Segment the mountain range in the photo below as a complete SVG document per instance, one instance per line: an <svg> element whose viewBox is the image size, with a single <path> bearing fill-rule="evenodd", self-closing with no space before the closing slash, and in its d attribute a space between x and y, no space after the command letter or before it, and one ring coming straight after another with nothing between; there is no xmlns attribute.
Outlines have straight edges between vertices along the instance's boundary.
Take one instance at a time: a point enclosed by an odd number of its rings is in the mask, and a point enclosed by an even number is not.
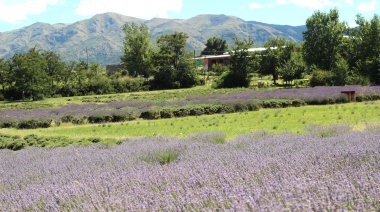
<svg viewBox="0 0 380 212"><path fill-rule="evenodd" d="M188 34L187 49L191 51L195 50L199 52L203 49L207 39L216 36L227 40L227 43L232 43L231 36L236 36L240 38L251 37L255 40L255 45L263 44L269 37L276 36L281 36L287 39L298 42L302 41L302 32L306 30L306 26L293 26L268 24L252 21L246 21L233 16L219 15L200 15L186 20L180 19L169 19L155 18L147 20L126 16L114 13L105 13L96 15L89 19L84 20L71 24L50 24L38 22L29 26L7 32L0 33L0 58L10 58L16 53L23 53L34 47L42 50L53 51L61 55L63 61L81 61L81 60L100 63L101 65L118 63L123 52L123 41L124 37L123 26L126 22L133 22L137 24L144 24L148 26L154 43L157 37L174 32L184 32Z"/></svg>

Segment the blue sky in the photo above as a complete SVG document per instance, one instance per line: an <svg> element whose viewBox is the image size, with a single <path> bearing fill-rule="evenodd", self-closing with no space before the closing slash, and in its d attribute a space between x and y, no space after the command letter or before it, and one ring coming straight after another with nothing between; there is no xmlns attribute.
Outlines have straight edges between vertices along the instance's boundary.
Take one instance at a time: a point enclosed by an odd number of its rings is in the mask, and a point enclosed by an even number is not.
<svg viewBox="0 0 380 212"><path fill-rule="evenodd" d="M293 26L304 25L307 18L311 16L315 10L326 11L335 8L339 10L342 21L346 21L348 25L354 25L357 14L361 14L368 20L372 18L375 14L380 14L380 0L0 0L0 32L8 31L30 25L36 22L43 22L52 24L57 23L73 23L77 21L89 18L96 14L108 12L114 12L129 16L146 19L150 19L154 17L186 19L201 14L224 14L238 17L248 21L256 21L273 24L291 25Z"/></svg>

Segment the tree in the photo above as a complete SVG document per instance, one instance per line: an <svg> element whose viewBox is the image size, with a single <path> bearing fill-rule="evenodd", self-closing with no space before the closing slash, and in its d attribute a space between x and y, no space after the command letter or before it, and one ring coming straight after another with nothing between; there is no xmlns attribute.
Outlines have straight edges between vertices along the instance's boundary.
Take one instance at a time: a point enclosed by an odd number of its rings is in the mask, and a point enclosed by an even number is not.
<svg viewBox="0 0 380 212"><path fill-rule="evenodd" d="M49 87L49 83L50 79L46 72L47 64L39 50L32 48L27 53L23 54L15 54L11 59L11 63L13 86L12 91L10 97L14 99L27 99L38 100L44 97L45 95L50 94Z"/></svg>
<svg viewBox="0 0 380 212"><path fill-rule="evenodd" d="M152 86L159 89L172 88L190 87L194 86L197 82L196 75L196 67L195 62L192 58L191 54L186 53L186 43L188 35L182 32L174 32L176 33L161 36L157 40L157 45L159 50L155 57L156 64L159 70L154 74L154 79L152 82Z"/></svg>
<svg viewBox="0 0 380 212"><path fill-rule="evenodd" d="M62 79L62 73L65 68L66 65L62 60L59 54L54 53L56 52L50 51L45 51L41 53L43 58L46 62L46 68L45 73L49 76L50 80L51 92L55 92L58 86ZM55 86L54 84L55 81Z"/></svg>
<svg viewBox="0 0 380 212"><path fill-rule="evenodd" d="M295 43L286 40L283 38L273 37L268 39L268 40L264 45L267 49L261 53L261 59L259 71L260 75L272 75L275 86L279 75L279 70L281 70L284 65L290 60L292 56L292 52L294 51L295 47ZM290 71L288 67L282 71Z"/></svg>
<svg viewBox="0 0 380 212"><path fill-rule="evenodd" d="M4 97L6 88L9 84L9 80L10 70L9 66L8 61L7 61L2 58L0 60L0 83L1 87L2 95L0 95L0 99L2 99Z"/></svg>
<svg viewBox="0 0 380 212"><path fill-rule="evenodd" d="M205 49L200 53L203 55L220 55L226 52L228 48L228 45L226 44L226 40L221 38L216 37L212 37L207 40Z"/></svg>
<svg viewBox="0 0 380 212"><path fill-rule="evenodd" d="M126 23L123 29L125 34L124 45L124 56L121 58L124 63L125 68L128 70L130 75L133 76L143 75L147 78L150 76L153 65L152 62L152 57L153 47L151 41L151 36L148 27L142 23L139 27L134 23Z"/></svg>
<svg viewBox="0 0 380 212"><path fill-rule="evenodd" d="M315 65L317 68L328 71L331 71L334 66L339 59L342 48L344 36L346 29L345 23L339 21L339 14L337 10L333 8L329 13L325 13L318 11L314 13L311 17L307 19L306 23L307 31L303 32L304 41L303 50L303 55L304 59L308 66Z"/></svg>
<svg viewBox="0 0 380 212"><path fill-rule="evenodd" d="M230 52L231 57L230 66L230 71L225 73L221 75L214 86L214 87L219 88L245 87L249 86L253 64L253 56L249 53L248 49L252 47L254 43L250 38L241 40L236 37L231 37L235 42L235 46L232 52Z"/></svg>
<svg viewBox="0 0 380 212"><path fill-rule="evenodd" d="M306 72L306 65L305 65L301 54L297 52L293 51L292 53L291 51L291 58L279 67L277 67L277 71L278 73L282 78L285 82L287 84L291 82L295 79L299 79L303 76L301 75Z"/></svg>
<svg viewBox="0 0 380 212"><path fill-rule="evenodd" d="M359 71L359 73L365 77L369 78L370 82L374 84L380 84L380 29L380 19L378 15L374 15L374 16L370 22L365 20L361 15L357 15L356 23L360 26L354 30L352 34L353 44L355 51L356 55L356 67Z"/></svg>

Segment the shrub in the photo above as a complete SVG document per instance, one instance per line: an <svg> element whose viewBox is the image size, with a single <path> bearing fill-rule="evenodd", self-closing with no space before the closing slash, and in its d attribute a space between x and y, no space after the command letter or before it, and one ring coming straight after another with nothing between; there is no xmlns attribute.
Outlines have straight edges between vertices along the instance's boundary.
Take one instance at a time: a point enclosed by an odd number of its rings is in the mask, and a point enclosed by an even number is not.
<svg viewBox="0 0 380 212"><path fill-rule="evenodd" d="M260 106L258 102L254 101L255 102L247 102L246 104L249 111L256 111L260 110Z"/></svg>
<svg viewBox="0 0 380 212"><path fill-rule="evenodd" d="M113 113L112 116L112 121L115 122L123 122L127 120L128 119L128 115L124 113Z"/></svg>
<svg viewBox="0 0 380 212"><path fill-rule="evenodd" d="M218 113L218 106L216 105L205 105L204 108L204 114L209 114L209 115L213 114Z"/></svg>
<svg viewBox="0 0 380 212"><path fill-rule="evenodd" d="M70 114L66 114L62 117L61 118L62 122L64 123L73 122L71 121L75 118Z"/></svg>
<svg viewBox="0 0 380 212"><path fill-rule="evenodd" d="M50 127L52 123L52 119L47 119L43 120L40 120L38 124L37 128L48 128Z"/></svg>
<svg viewBox="0 0 380 212"><path fill-rule="evenodd" d="M88 117L88 121L91 123L100 123L111 122L113 118L114 117L110 114L94 114L96 115L92 115Z"/></svg>
<svg viewBox="0 0 380 212"><path fill-rule="evenodd" d="M199 116L205 114L205 110L203 106L201 105L196 105L192 106L189 110L189 115L194 116Z"/></svg>
<svg viewBox="0 0 380 212"><path fill-rule="evenodd" d="M218 104L217 107L218 110L216 111L219 113L233 113L234 111L234 110L233 106L232 106L228 104Z"/></svg>
<svg viewBox="0 0 380 212"><path fill-rule="evenodd" d="M30 119L26 120L23 120L18 123L17 128L20 129L34 129L38 128L39 124L39 121L35 119Z"/></svg>
<svg viewBox="0 0 380 212"><path fill-rule="evenodd" d="M172 118L174 117L173 110L172 108L165 108L161 110L160 113L160 117L163 118Z"/></svg>
<svg viewBox="0 0 380 212"><path fill-rule="evenodd" d="M74 117L71 122L74 124L79 124L77 125L82 124L83 124L87 121L87 117L85 116L81 116L83 117Z"/></svg>
<svg viewBox="0 0 380 212"><path fill-rule="evenodd" d="M1 128L13 128L17 127L17 122L14 120L7 120L1 123L0 124Z"/></svg>
<svg viewBox="0 0 380 212"><path fill-rule="evenodd" d="M140 116L140 118L145 119L151 120L155 119L159 119L160 117L160 112L156 110L149 110L147 111L143 111Z"/></svg>
<svg viewBox="0 0 380 212"><path fill-rule="evenodd" d="M244 103L239 102L234 104L234 108L235 112L241 112L246 111L248 110L248 106Z"/></svg>
<svg viewBox="0 0 380 212"><path fill-rule="evenodd" d="M142 160L148 163L158 163L162 165L168 164L173 162L178 159L179 153L177 150L170 148L171 149L156 150L155 152L149 153L148 154L148 155L142 157Z"/></svg>
<svg viewBox="0 0 380 212"><path fill-rule="evenodd" d="M312 87L319 86L330 86L334 85L334 77L335 77L333 73L328 71L320 70L314 70L312 76L310 80L310 84Z"/></svg>
<svg viewBox="0 0 380 212"><path fill-rule="evenodd" d="M175 117L184 117L189 115L189 109L185 108L181 108L174 110L173 113Z"/></svg>
<svg viewBox="0 0 380 212"><path fill-rule="evenodd" d="M295 99L294 101L293 99L291 103L293 107L298 107L302 106L306 104L304 100L299 99Z"/></svg>

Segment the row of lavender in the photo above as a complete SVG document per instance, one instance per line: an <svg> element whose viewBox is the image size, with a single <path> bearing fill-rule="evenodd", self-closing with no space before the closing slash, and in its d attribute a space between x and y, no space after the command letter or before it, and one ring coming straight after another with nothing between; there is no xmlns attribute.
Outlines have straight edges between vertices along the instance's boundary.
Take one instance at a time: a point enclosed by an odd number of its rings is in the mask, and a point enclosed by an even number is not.
<svg viewBox="0 0 380 212"><path fill-rule="evenodd" d="M228 108L223 108L212 113L221 113L241 111L245 109L248 110L254 104L259 107L275 107L302 106L305 102L308 104L326 104L347 102L347 96L341 94L342 91L355 91L357 100L373 100L380 99L380 86L365 87L361 86L346 86L344 87L323 87L275 90L256 92L244 92L229 94L220 94L201 96L193 96L187 97L185 101L171 102L163 102L159 103L153 102L135 102L131 101L117 102L113 102L102 104L75 104L53 109L19 110L0 110L0 127L13 127L26 128L49 127L54 120L57 125L62 121L68 121L79 124L87 121L88 117L94 116L94 120L108 120L119 121L132 120L141 116L143 112L152 113L148 117L170 117L175 116L176 110L187 106L200 105L218 105L218 108L222 104L231 106ZM167 111L161 108L170 108L174 110L168 115L154 115ZM201 113L198 107L196 112L192 113L196 115L211 114L207 112ZM190 109L185 115L192 115ZM290 99L291 101L281 101L279 100ZM203 107L201 110L206 111ZM173 109L174 105L177 109ZM99 118L98 116L104 116Z"/></svg>
<svg viewBox="0 0 380 212"><path fill-rule="evenodd" d="M304 100L308 104L322 104L325 102L329 102L333 103L343 97L348 97L341 92L348 91L355 91L356 99L357 101L368 100L375 100L380 99L380 86L366 86L352 85L350 86L321 86L306 88L285 89L269 90L262 91L256 92L244 92L228 94L216 94L197 96L191 96L186 99L192 101L209 101L213 99L218 101L229 100L234 100L238 99L242 100L247 99L300 99Z"/></svg>
<svg viewBox="0 0 380 212"><path fill-rule="evenodd" d="M217 210L248 211L379 211L380 207L380 131L355 132L345 127L334 126L327 128L315 128L312 133L301 135L288 134L274 135L264 131L238 137L234 141L223 143L223 133L209 133L197 134L184 139L164 137L143 138L128 140L115 147L97 146L45 149L29 148L19 151L0 150L0 211L213 211ZM160 156L170 158L170 152L173 157L166 163L145 159Z"/></svg>

